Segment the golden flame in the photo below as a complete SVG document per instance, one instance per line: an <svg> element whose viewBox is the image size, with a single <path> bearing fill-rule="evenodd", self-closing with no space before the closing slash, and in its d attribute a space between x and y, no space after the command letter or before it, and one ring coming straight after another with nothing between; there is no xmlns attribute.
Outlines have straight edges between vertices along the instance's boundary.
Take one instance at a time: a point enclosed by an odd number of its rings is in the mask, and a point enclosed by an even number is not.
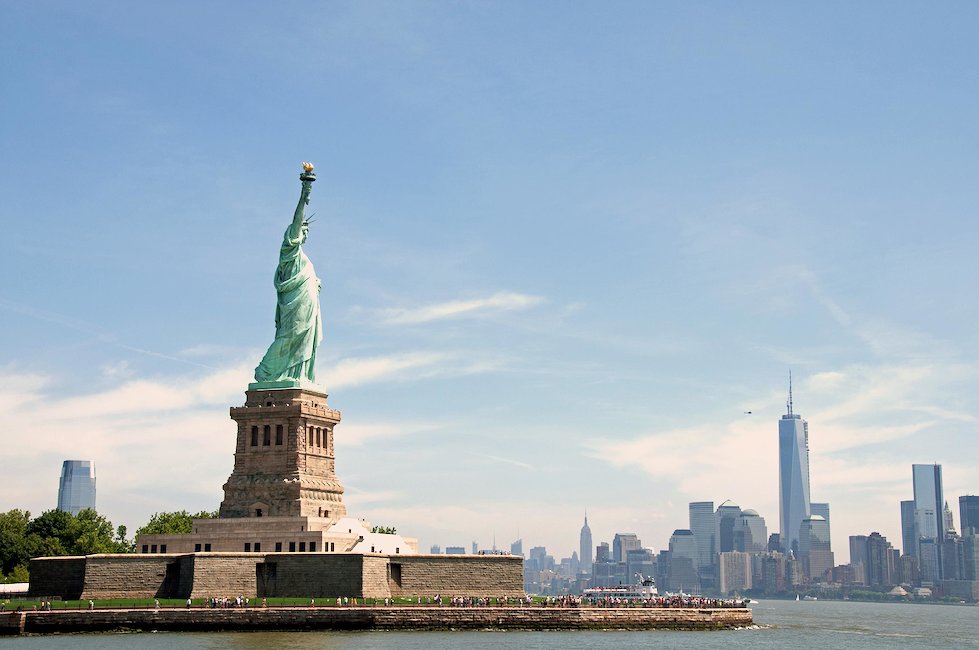
<svg viewBox="0 0 979 650"><path fill-rule="evenodd" d="M306 173L312 172L314 168L313 164L309 162L303 162L302 165L303 168Z"/></svg>

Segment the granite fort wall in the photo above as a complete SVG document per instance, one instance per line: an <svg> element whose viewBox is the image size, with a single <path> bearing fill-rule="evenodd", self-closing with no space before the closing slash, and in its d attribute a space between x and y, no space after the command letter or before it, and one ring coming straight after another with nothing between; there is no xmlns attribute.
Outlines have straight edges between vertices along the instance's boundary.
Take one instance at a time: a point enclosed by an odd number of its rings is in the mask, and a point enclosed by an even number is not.
<svg viewBox="0 0 979 650"><path fill-rule="evenodd" d="M169 597L179 597L180 556L120 554L118 555L97 555L85 557L85 578L82 599Z"/></svg>
<svg viewBox="0 0 979 650"><path fill-rule="evenodd" d="M391 595L396 596L404 595L411 596L441 594L445 595L482 596L494 597L503 596L524 596L522 558L515 556L453 556L422 555L418 556L389 556L389 561L395 567L400 566L400 584L391 579Z"/></svg>
<svg viewBox="0 0 979 650"><path fill-rule="evenodd" d="M260 554L246 554L216 553L214 554L193 554L185 557L191 568L183 578L180 593L175 596L182 598L189 597L196 598L217 596L226 597L242 596L253 598L257 596L257 567L266 558Z"/></svg>
<svg viewBox="0 0 979 650"><path fill-rule="evenodd" d="M378 585L366 585L363 573L364 556L359 554L267 554L265 558L267 585L257 595L273 597L307 597L316 598L345 596L354 597L385 597L369 593L378 589ZM386 590L386 585L380 585L380 590Z"/></svg>
<svg viewBox="0 0 979 650"><path fill-rule="evenodd" d="M84 586L86 562L86 557L65 557L33 558L30 563L30 574L29 597L36 598L59 596L65 599L80 599Z"/></svg>
<svg viewBox="0 0 979 650"><path fill-rule="evenodd" d="M29 612L0 614L0 631L8 634L39 633L92 632L120 630L194 630L330 629L343 630L361 629L416 630L465 629L636 629L719 629L746 626L752 623L751 609L604 608L478 607L474 608L398 607L363 607L357 608L307 607L290 608L116 610Z"/></svg>
<svg viewBox="0 0 979 650"><path fill-rule="evenodd" d="M36 597L59 596L65 599L146 598L196 598L213 596L280 597L370 597L456 595L499 597L523 595L522 560L517 556L441 556L303 553L197 553L193 554L146 554L102 555L68 558L39 558L32 561L30 594Z"/></svg>

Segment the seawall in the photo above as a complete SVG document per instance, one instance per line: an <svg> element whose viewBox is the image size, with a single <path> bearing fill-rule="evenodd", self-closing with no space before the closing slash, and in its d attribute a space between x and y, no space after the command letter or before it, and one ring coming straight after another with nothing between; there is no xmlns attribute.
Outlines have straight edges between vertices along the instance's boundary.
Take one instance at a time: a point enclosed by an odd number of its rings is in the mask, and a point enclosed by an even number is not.
<svg viewBox="0 0 979 650"><path fill-rule="evenodd" d="M735 628L752 624L752 611L748 608L699 609L693 608L605 608L511 607L293 607L226 609L186 609L174 608L11 612L0 614L0 633L9 635L138 630L143 631L296 630L435 630L458 629L569 630L607 629L641 630L662 629L698 630Z"/></svg>

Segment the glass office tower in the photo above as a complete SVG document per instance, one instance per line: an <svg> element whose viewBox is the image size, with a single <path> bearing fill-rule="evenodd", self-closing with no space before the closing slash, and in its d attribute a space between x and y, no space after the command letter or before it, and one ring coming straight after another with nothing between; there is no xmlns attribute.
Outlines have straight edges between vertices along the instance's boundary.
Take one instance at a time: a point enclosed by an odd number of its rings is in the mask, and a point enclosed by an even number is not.
<svg viewBox="0 0 979 650"><path fill-rule="evenodd" d="M979 496L969 495L959 496L960 520L960 533L963 537L969 533L969 529L973 529L975 533L979 533Z"/></svg>
<svg viewBox="0 0 979 650"><path fill-rule="evenodd" d="M59 488L57 509L76 515L83 509L87 508L96 509L96 485L95 466L93 461L83 460L64 460Z"/></svg>
<svg viewBox="0 0 979 650"><path fill-rule="evenodd" d="M810 493L809 470L808 425L799 415L793 413L792 387L790 374L789 393L786 413L779 422L779 474L780 538L784 553L792 550L798 559L799 553L799 540L800 528L804 520L810 516Z"/></svg>
<svg viewBox="0 0 979 650"><path fill-rule="evenodd" d="M919 563L923 580L927 577L933 580L942 580L942 562L940 545L944 538L943 504L944 506L941 465L912 464L916 527L919 541ZM929 546L927 556L922 550L922 544L926 541L934 546ZM934 569L933 574L929 574L929 567Z"/></svg>

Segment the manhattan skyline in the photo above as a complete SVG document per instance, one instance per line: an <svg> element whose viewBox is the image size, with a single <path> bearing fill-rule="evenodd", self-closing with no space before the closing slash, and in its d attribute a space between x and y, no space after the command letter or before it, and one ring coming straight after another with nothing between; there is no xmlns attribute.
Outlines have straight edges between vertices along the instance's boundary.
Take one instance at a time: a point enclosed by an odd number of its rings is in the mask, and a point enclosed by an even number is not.
<svg viewBox="0 0 979 650"><path fill-rule="evenodd" d="M0 39L9 89L2 122L0 271L8 281L0 291L5 486L0 508L54 509L62 459L87 458L98 464L100 513L134 530L159 510L215 510L233 462L234 423L229 420L272 333L274 240L293 207L298 162L312 159L318 173L308 251L323 282L324 337L317 374L344 418L336 431L337 471L350 513L419 538L421 548L520 538L564 556L576 549L585 505L595 543L629 531L658 550L688 521L689 502L730 500L778 525L778 420L784 409L786 372L793 369L795 408L809 422L811 495L832 505L832 547L845 562L848 536L877 530L891 541L902 540L899 501L910 499L908 465L939 462L949 503L979 486L979 342L975 263L979 84L972 73L978 7L963 2L934 7L863 5L717 7L676 3L450 5L435 3L341 3L299 8L234 3L140 5L36 3L3 6Z"/></svg>

